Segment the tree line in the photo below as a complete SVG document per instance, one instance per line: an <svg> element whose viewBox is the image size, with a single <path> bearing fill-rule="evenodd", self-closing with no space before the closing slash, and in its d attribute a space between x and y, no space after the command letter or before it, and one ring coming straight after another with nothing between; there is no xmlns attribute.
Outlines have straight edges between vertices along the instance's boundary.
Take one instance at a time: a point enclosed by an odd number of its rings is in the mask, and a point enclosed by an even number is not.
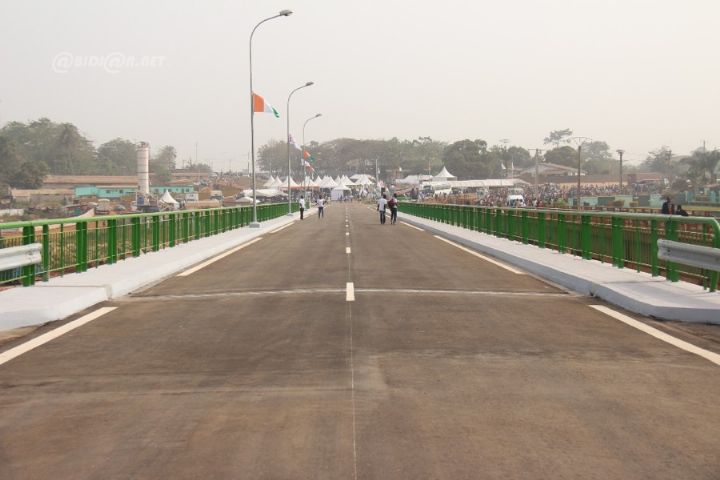
<svg viewBox="0 0 720 480"><path fill-rule="evenodd" d="M17 122L10 122L0 129L0 183L15 188L41 188L44 178L49 174L62 175L135 175L137 171L136 160L136 144L128 139L116 138L102 144L97 147L71 123L56 123L44 117L27 123ZM151 155L150 170L158 181L169 181L171 172L176 168L177 153L173 146L163 146ZM199 171L209 171L210 167L206 165L191 165L191 169Z"/></svg>
<svg viewBox="0 0 720 480"><path fill-rule="evenodd" d="M311 163L317 173L335 175L353 172L374 173L376 159L382 177L386 178L403 174L434 174L444 165L452 173L460 178L497 178L505 176L510 169L518 170L534 165L536 161L544 161L572 167L577 167L577 151L567 143L573 131L567 129L554 131L544 140L548 147L545 152L532 150L519 146L502 143L490 146L484 139L465 139L450 143L434 140L428 136L410 140L366 140L343 138L322 143L312 142L305 148L315 160ZM582 168L589 173L613 173L618 167L608 144L601 141L593 141L586 144L581 155ZM287 175L287 145L284 141L272 140L259 148L258 162L261 168L273 174ZM291 166L293 175L303 175L299 151L291 148Z"/></svg>
<svg viewBox="0 0 720 480"><path fill-rule="evenodd" d="M333 176L352 173L374 174L376 160L380 177L386 179L399 178L409 174L435 174L444 166L453 174L462 179L503 178L511 171L532 167L536 162L546 162L574 168L578 167L578 144L580 144L580 167L587 174L619 175L619 161L608 143L600 140L590 140L573 137L572 128L552 130L544 140L544 149L529 149L502 141L492 146L482 139L464 139L449 143L434 140L428 136L410 140L370 140L343 138L321 143L312 142L305 147L314 160L310 161L316 174ZM698 149L688 156L673 156L666 146L649 153L645 161L638 166L624 165L624 172L636 171L657 172L678 179L678 184L688 183L692 187L715 183L717 179L716 171L720 151L708 152ZM258 159L260 167L274 175L287 176L288 155L285 141L272 140L259 148ZM307 172L301 163L299 151L291 147L291 167L293 176L299 177Z"/></svg>
<svg viewBox="0 0 720 480"><path fill-rule="evenodd" d="M460 179L505 177L511 169L517 171L534 165L537 160L576 168L578 164L578 151L572 143L573 130L569 129L552 130L544 140L544 149L540 152L503 141L491 146L483 139L464 139L449 143L422 136L411 140L388 139L384 140L342 138L320 143L312 141L305 147L311 157L310 162L316 174L333 176L352 173L375 174L376 162L381 179L394 179L410 174L435 174L444 166ZM0 184L20 188L39 188L47 174L68 175L100 174L109 175L136 175L136 144L130 140L117 138L96 146L71 123L57 123L45 118L26 123L12 121L0 129ZM637 170L658 172L677 179L679 188L683 182L693 187L716 183L720 152L698 149L685 157L676 155L667 147L662 147L650 153ZM605 141L585 141L581 150L581 168L589 174L617 174L620 165ZM272 140L259 148L258 161L260 168L275 175L287 176L287 142ZM171 172L176 168L177 152L173 146L164 146L151 154L150 169L157 181L169 181ZM291 148L292 176L299 177L306 173L297 149ZM193 164L190 158L185 170L210 172L211 166L204 164Z"/></svg>

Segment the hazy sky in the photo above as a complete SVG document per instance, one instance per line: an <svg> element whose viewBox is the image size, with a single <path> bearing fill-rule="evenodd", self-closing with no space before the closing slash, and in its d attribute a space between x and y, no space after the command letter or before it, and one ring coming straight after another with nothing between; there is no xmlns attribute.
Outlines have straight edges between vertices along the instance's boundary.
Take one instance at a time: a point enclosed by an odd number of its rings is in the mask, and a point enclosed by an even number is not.
<svg viewBox="0 0 720 480"><path fill-rule="evenodd" d="M320 111L324 115L308 124L305 139L323 141L340 137L412 139L422 135L445 141L481 138L494 145L502 137L527 148L538 147L551 129L572 128L576 134L608 142L613 149L625 148L627 160L642 160L648 151L668 144L675 152L686 152L707 140L709 148L720 147L720 43L717 32L720 21L720 3L716 0L523 0L486 1L436 0L286 0L228 1L151 0L0 0L0 125L11 120L25 121L42 117L74 123L98 144L116 137L149 141L153 146L174 145L182 159L195 155L195 142L199 143L200 161L214 164L215 170L245 167L250 146L249 119L248 38L253 25L287 7L295 13L263 24L254 35L254 89L281 111L281 119L256 114L256 147L272 138L284 139L287 94L309 80L316 84L294 94L291 106L291 131L300 142L302 122ZM148 65L131 67L121 61L123 56L148 57ZM105 65L66 66L67 55L73 61L98 63L97 56L112 59Z"/></svg>

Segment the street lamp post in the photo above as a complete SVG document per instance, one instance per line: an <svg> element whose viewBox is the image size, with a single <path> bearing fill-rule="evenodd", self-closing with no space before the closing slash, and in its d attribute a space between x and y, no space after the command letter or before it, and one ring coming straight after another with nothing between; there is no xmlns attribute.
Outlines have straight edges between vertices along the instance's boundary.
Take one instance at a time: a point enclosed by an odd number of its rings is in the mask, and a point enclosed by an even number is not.
<svg viewBox="0 0 720 480"><path fill-rule="evenodd" d="M300 89L312 86L315 82L308 82L303 85L292 90L289 95L287 101L286 119L287 125L287 144L288 166L288 175L287 179L288 191L288 215L292 215L292 211L291 184L291 160L290 137L290 101L293 94Z"/></svg>
<svg viewBox="0 0 720 480"><path fill-rule="evenodd" d="M321 116L321 113L317 113L317 114L309 118L304 122L302 132L301 157L303 161L303 166L304 164L305 141L305 128L308 122L312 120ZM304 192L305 198L307 201L307 183L305 183L305 187ZM307 177L307 175L304 175L304 181Z"/></svg>
<svg viewBox="0 0 720 480"><path fill-rule="evenodd" d="M256 228L260 225L257 220L256 183L255 166L254 133L254 96L252 84L252 39L257 28L262 24L270 20L281 17L286 17L292 14L292 10L281 10L278 14L267 18L257 23L251 32L249 40L249 67L250 89L250 113L251 135L252 180L253 198L253 218L250 227Z"/></svg>
<svg viewBox="0 0 720 480"><path fill-rule="evenodd" d="M622 195L623 192L623 177L622 166L623 154L626 152L622 149L618 149L617 152L619 155L619 190Z"/></svg>
<svg viewBox="0 0 720 480"><path fill-rule="evenodd" d="M580 193L581 186L581 182L582 148L585 143L590 140L586 137L573 137L572 139L576 144L578 148L578 164L577 177L576 208L579 210L581 207L580 203L581 199L581 191Z"/></svg>

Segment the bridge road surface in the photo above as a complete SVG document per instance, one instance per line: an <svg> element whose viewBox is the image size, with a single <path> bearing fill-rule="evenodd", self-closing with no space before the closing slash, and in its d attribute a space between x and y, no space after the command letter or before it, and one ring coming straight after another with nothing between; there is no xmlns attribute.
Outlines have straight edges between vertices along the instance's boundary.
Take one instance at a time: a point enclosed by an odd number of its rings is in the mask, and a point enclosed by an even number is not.
<svg viewBox="0 0 720 480"><path fill-rule="evenodd" d="M187 276L171 278L144 291L105 305L118 308L87 324L0 366L0 479L720 479L720 367L630 327L588 306L596 301L566 293L529 275L509 271L405 224L379 226L375 212L362 205L331 204L323 221L312 215Z"/></svg>

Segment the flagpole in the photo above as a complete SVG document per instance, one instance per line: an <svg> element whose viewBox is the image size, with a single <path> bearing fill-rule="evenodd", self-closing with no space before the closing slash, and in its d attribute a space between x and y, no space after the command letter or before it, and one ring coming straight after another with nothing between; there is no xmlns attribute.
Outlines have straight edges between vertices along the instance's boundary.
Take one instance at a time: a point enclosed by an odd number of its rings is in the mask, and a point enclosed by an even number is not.
<svg viewBox="0 0 720 480"><path fill-rule="evenodd" d="M319 113L318 113L312 117L309 118L304 122L302 132L302 141L301 156L303 168L303 171L305 171L305 155L304 157L305 151L305 128L308 122L312 120L321 116L323 114ZM305 195L307 195L307 184L305 190ZM307 175L304 177L307 178Z"/></svg>
<svg viewBox="0 0 720 480"><path fill-rule="evenodd" d="M287 101L286 119L287 125L287 144L288 166L288 175L287 179L288 191L288 215L291 216L292 214L291 182L291 162L290 139L290 101L293 94L300 89L311 86L315 83L311 81L301 86L296 88L290 92Z"/></svg>
<svg viewBox="0 0 720 480"><path fill-rule="evenodd" d="M252 40L255 32L260 25L270 20L283 16L287 17L292 14L292 10L282 10L276 15L267 18L257 23L251 32L249 40L249 58L250 112L251 138L252 173L253 205L253 216L252 221L249 226L253 228L257 228L260 226L257 220L256 182L255 167L254 131L254 99L252 79Z"/></svg>

